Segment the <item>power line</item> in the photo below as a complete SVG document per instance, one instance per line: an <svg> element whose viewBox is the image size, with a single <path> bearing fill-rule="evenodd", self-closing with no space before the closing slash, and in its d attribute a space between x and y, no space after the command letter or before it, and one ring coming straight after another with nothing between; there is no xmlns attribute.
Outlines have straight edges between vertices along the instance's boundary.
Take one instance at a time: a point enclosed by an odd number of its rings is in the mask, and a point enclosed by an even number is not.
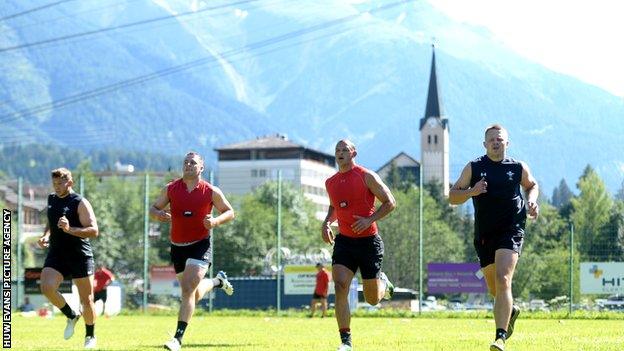
<svg viewBox="0 0 624 351"><path fill-rule="evenodd" d="M104 6L91 8L84 10L52 18L47 19L43 21L16 26L11 25L10 28L13 30L19 30L35 26L39 26L50 23L58 22L59 20L68 19L74 18L82 14L91 13L97 11L101 11L113 7L123 5L138 1L140 0L123 0L123 1L110 4Z"/></svg>
<svg viewBox="0 0 624 351"><path fill-rule="evenodd" d="M63 1L59 1L52 3L27 10L17 13L0 18L0 21L3 21L21 16L48 8L59 5L63 3L69 2L75 0L61 0Z"/></svg>
<svg viewBox="0 0 624 351"><path fill-rule="evenodd" d="M189 23L193 21L197 21L202 19L201 15L194 18L179 19L175 22L165 23L156 23L151 25L143 26L126 30L120 33L114 33L121 35L138 32L142 32L157 28L161 28L166 26L177 25L184 23ZM51 44L45 45L45 48L52 48L67 45L67 43L76 43L93 40L87 36L88 37L82 37L69 41L59 41ZM258 5L259 7L248 7L244 10L250 10L255 9L261 7L263 9L277 4L278 5L282 4L288 1L294 1L292 0L277 0L270 2L266 2L261 5ZM219 15L228 14L224 11L220 12L211 13L212 17ZM232 35L233 36L221 37L226 39L236 36ZM131 1L138 1L136 0L128 0ZM271 27L265 26L269 28Z"/></svg>
<svg viewBox="0 0 624 351"><path fill-rule="evenodd" d="M240 48L229 50L211 57L194 60L187 63L167 68L148 74L140 76L84 92L54 101L0 116L0 122L7 122L18 118L32 115L44 112L82 101L117 90L180 72L209 63L214 62L219 58L228 58L248 51L261 49L294 38L349 22L364 15L383 11L416 0L403 0L382 6L372 10L343 17L267 39L244 46Z"/></svg>
<svg viewBox="0 0 624 351"><path fill-rule="evenodd" d="M150 19L134 22L116 26L78 33L63 36L14 46L0 48L0 53L42 45L86 36L96 34L112 31L155 22L191 15L203 12L235 6L258 1L260 0L243 0L233 3L208 7L195 11L189 11L177 14L168 15Z"/></svg>

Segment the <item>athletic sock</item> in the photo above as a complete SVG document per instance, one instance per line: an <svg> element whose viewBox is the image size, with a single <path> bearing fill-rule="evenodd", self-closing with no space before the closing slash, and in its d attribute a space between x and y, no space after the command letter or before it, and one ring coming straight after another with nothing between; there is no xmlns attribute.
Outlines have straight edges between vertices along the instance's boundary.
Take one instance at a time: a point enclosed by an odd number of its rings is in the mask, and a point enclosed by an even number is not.
<svg viewBox="0 0 624 351"><path fill-rule="evenodd" d="M76 318L76 314L67 303L59 310L67 317L67 318L72 319Z"/></svg>
<svg viewBox="0 0 624 351"><path fill-rule="evenodd" d="M220 279L216 278L212 278L213 286L215 288L221 288L223 285Z"/></svg>
<svg viewBox="0 0 624 351"><path fill-rule="evenodd" d="M351 337L350 328L341 328L340 330L339 328L340 336L342 344L346 344L347 345L352 346L352 342Z"/></svg>
<svg viewBox="0 0 624 351"><path fill-rule="evenodd" d="M498 328L497 330L496 328L496 335L495 339L503 338L501 339L505 340L507 339L507 331L503 329Z"/></svg>
<svg viewBox="0 0 624 351"><path fill-rule="evenodd" d="M178 339L178 340L182 345L182 339L185 332L185 330L188 324L187 322L179 321L178 320L175 336L174 334L174 338Z"/></svg>
<svg viewBox="0 0 624 351"><path fill-rule="evenodd" d="M90 325L87 324L85 325L86 329L86 337L94 337L94 324Z"/></svg>

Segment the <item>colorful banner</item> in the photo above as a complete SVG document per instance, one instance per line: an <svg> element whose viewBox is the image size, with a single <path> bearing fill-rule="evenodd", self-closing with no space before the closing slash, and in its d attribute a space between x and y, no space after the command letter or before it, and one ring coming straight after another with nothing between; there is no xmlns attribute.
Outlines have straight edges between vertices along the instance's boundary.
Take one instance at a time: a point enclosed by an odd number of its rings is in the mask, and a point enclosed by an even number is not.
<svg viewBox="0 0 624 351"><path fill-rule="evenodd" d="M315 289L317 269L314 265L288 265L284 267L284 295L312 295ZM334 294L334 284L330 280L329 289L329 294ZM331 272L329 272L330 278L331 280Z"/></svg>
<svg viewBox="0 0 624 351"><path fill-rule="evenodd" d="M586 294L624 294L624 262L582 262L580 265L580 283L581 293Z"/></svg>
<svg viewBox="0 0 624 351"><path fill-rule="evenodd" d="M168 295L179 296L180 293L179 282L177 281L175 271L173 266L152 266L150 269L150 293L158 295Z"/></svg>
<svg viewBox="0 0 624 351"><path fill-rule="evenodd" d="M42 268L24 268L24 284L25 294L42 294L40 288L40 284ZM61 283L58 289L59 293L65 293L72 294L72 281L69 279L64 279Z"/></svg>
<svg viewBox="0 0 624 351"><path fill-rule="evenodd" d="M487 293L487 286L479 265L478 263L428 263L428 293Z"/></svg>

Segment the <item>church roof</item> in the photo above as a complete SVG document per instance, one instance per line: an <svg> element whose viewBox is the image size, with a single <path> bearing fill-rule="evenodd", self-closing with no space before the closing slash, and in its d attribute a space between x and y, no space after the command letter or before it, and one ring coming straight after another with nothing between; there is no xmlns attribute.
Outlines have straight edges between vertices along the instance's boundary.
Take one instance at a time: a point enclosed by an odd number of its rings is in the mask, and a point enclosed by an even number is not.
<svg viewBox="0 0 624 351"><path fill-rule="evenodd" d="M421 131L428 118L432 117L441 119L443 127L448 129L448 119L442 117L444 113L439 91L437 75L435 55L435 48L432 44L432 57L430 75L427 99L426 105L425 114L420 120L420 126L419 128Z"/></svg>

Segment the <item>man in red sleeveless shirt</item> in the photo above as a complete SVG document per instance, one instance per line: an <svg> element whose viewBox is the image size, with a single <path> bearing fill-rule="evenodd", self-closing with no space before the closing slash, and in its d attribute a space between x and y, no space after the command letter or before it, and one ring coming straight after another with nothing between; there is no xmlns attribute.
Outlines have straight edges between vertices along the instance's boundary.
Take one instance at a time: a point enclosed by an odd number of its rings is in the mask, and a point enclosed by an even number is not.
<svg viewBox="0 0 624 351"><path fill-rule="evenodd" d="M322 318L326 316L327 307L328 287L329 289L330 276L323 264L319 262L316 265L318 272L316 276L316 281L315 288L312 299L310 307L311 311L310 317L313 317L316 309L316 305L319 303L321 304Z"/></svg>
<svg viewBox="0 0 624 351"><path fill-rule="evenodd" d="M215 288L221 288L228 295L233 295L233 288L227 279L225 272L220 271L214 279L203 278L211 264L211 250L209 237L211 229L228 222L234 218L234 210L220 189L201 179L201 174L204 169L204 162L201 156L195 152L189 152L183 160L183 177L173 181L166 186L150 209L150 213L153 218L163 222L171 222L171 258L181 289L181 301L176 332L173 338L164 345L166 349L174 351L180 350L184 333L194 311L195 305L208 292ZM213 218L211 214L213 205L220 214ZM170 208L169 212L165 209L168 204Z"/></svg>
<svg viewBox="0 0 624 351"><path fill-rule="evenodd" d="M101 299L103 303L102 315L105 315L105 307L107 299L107 288L115 279L114 274L104 266L100 264L96 270L94 274L94 280L95 284L93 289L94 297L94 303Z"/></svg>
<svg viewBox="0 0 624 351"><path fill-rule="evenodd" d="M378 304L382 298L391 299L394 288L387 277L381 270L384 250L383 242L378 233L376 222L392 212L396 206L396 202L389 189L377 174L356 164L354 160L357 152L354 144L348 140L341 140L336 144L335 151L336 161L339 167L338 173L326 180L326 187L330 200L330 206L322 227L322 236L325 243L334 244L332 259L332 275L335 285L335 311L341 339L341 345L337 351L347 351L352 350L350 327L350 313L348 301L348 293L351 282L359 267L361 273L365 300L372 305ZM330 226L334 220L338 220L339 234L334 236ZM375 198L382 203L375 209Z"/></svg>

